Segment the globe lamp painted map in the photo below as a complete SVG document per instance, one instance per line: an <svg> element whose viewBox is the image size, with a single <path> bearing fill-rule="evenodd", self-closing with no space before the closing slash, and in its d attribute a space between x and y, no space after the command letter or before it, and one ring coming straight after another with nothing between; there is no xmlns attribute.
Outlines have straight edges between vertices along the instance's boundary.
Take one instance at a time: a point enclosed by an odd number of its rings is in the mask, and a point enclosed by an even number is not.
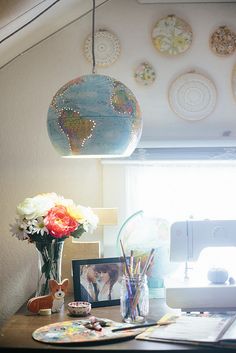
<svg viewBox="0 0 236 353"><path fill-rule="evenodd" d="M67 157L113 157L128 156L132 153L140 139L142 128L142 123L141 114L138 102L132 92L122 83L108 76L95 74L81 76L65 84L56 94L53 98L48 111L48 117L47 124L49 137L53 145L60 155Z"/></svg>

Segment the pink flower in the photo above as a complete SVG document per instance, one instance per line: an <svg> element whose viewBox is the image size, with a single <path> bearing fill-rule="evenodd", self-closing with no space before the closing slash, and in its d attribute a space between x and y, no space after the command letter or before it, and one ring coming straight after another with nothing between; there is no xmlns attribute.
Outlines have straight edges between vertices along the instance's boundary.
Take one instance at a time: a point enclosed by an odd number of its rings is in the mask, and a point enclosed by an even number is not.
<svg viewBox="0 0 236 353"><path fill-rule="evenodd" d="M60 238L64 236L69 236L71 232L73 232L77 229L78 225L78 224L75 219L70 216L65 206L60 205L54 207L50 210L45 218L44 222L50 234L56 238Z"/></svg>

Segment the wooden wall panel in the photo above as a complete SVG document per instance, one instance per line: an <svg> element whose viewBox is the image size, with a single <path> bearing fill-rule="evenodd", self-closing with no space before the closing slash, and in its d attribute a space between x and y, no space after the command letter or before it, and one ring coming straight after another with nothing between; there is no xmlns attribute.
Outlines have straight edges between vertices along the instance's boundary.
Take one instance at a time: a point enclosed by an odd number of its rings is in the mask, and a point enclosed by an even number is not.
<svg viewBox="0 0 236 353"><path fill-rule="evenodd" d="M73 292L73 278L71 274L72 264L72 259L76 259L80 260L85 259L92 259L99 258L100 256L100 243L99 241L95 242L72 242L73 238L68 238L64 243L63 255L62 264L62 279L67 278L69 279L69 287L68 294L72 294Z"/></svg>

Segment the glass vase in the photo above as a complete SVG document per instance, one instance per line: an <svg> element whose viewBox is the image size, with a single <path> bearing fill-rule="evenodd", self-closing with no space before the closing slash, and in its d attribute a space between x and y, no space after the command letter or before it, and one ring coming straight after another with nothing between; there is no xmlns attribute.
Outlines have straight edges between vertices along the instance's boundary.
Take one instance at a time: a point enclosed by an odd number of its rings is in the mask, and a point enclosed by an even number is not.
<svg viewBox="0 0 236 353"><path fill-rule="evenodd" d="M35 296L40 296L45 295L50 293L49 282L50 279L54 279L58 282L61 282L61 269L63 248L64 244L64 240L58 239L54 239L50 242L42 241L36 241L35 244L38 251L38 280L36 292Z"/></svg>
<svg viewBox="0 0 236 353"><path fill-rule="evenodd" d="M123 275L122 281L120 303L120 309L122 318L124 322L131 323L142 323L146 321L146 318L149 312L149 291L147 283L147 279L146 275L142 276L138 275L131 278L130 279L127 275Z"/></svg>

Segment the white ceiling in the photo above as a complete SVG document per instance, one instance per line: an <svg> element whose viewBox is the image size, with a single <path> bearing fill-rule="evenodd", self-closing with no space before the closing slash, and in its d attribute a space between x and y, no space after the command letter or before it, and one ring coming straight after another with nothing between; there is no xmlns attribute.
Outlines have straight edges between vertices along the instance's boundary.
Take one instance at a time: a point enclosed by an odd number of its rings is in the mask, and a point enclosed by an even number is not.
<svg viewBox="0 0 236 353"><path fill-rule="evenodd" d="M93 0L0 0L0 69L30 48L66 26L82 16L92 9ZM236 0L155 0L137 0L137 2L142 4L155 3L176 3L183 2L187 3L204 2L236 2ZM111 0L96 0L96 6L109 1Z"/></svg>
<svg viewBox="0 0 236 353"><path fill-rule="evenodd" d="M13 21L18 17L22 15L36 6L45 1L39 0L23 0L19 1L13 0L1 0L0 3L0 26L1 30L4 26L8 26L9 23Z"/></svg>
<svg viewBox="0 0 236 353"><path fill-rule="evenodd" d="M219 0L136 0L140 3L147 4L152 4L156 3L157 4L174 3L232 3L236 2L236 0L223 0L225 1Z"/></svg>
<svg viewBox="0 0 236 353"><path fill-rule="evenodd" d="M9 0L0 0L0 69L16 57L38 43L85 14L92 9L92 0ZM98 6L108 0L96 0L96 6Z"/></svg>
<svg viewBox="0 0 236 353"><path fill-rule="evenodd" d="M142 142L144 147L178 145L204 143L230 146L235 144L236 129L235 114L236 105L231 86L231 78L232 68L235 63L235 54L227 58L216 57L209 49L207 37L220 24L227 24L234 29L236 8L234 4L214 4L214 12L210 3L205 6L193 4L182 6L182 4L141 5L137 0L96 0L96 5L105 4L98 9L99 19L95 22L105 24L117 34L122 44L122 54L120 60L109 68L99 69L99 73L103 73L118 78L132 90L139 101L142 108L144 123ZM70 62L70 66L64 65L63 76L67 79L91 70L90 64L83 57L80 49L85 35L82 31L89 33L90 28L91 13L80 21L75 20L92 10L92 0L0 0L0 40L8 36L50 6L53 6L41 16L0 44L0 69L26 51L44 40L44 45L38 45L32 52L30 65L36 66L40 56L45 56L47 44L59 54L62 41L66 51L60 54L60 63L56 63L60 72L59 66L67 62L67 51L72 53L72 49L81 55L79 65L75 60ZM171 84L179 75L193 70L210 78L217 87L218 97L216 109L208 118L192 124L178 117L170 108L168 100L168 90ZM152 25L160 18L167 14L176 12L188 20L194 31L194 39L193 44L187 53L180 57L170 58L159 55L150 43L150 33ZM153 65L157 73L157 79L152 87L143 87L134 81L133 71L142 60L147 60ZM58 77L55 70L50 76L55 85L60 87L62 76ZM50 36L74 21L76 26L68 26L68 30L60 32L58 36ZM47 59L55 60L53 55L49 52ZM75 35L74 29L82 32L80 36ZM10 73L11 65L6 67L6 72ZM232 134L229 137L223 134L228 131ZM20 67L23 71L27 73L27 67ZM44 72L48 69L45 63ZM130 26L132 22L132 32ZM49 38L48 42L44 39Z"/></svg>

